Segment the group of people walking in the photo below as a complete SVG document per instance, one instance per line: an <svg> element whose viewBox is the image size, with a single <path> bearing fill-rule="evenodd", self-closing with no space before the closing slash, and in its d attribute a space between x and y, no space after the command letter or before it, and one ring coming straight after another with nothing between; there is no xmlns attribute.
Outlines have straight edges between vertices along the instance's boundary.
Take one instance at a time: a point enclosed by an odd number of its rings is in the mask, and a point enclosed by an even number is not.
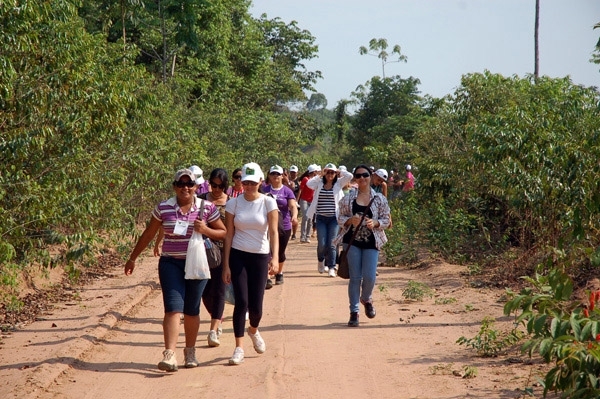
<svg viewBox="0 0 600 399"><path fill-rule="evenodd" d="M270 166L267 179L258 163L248 163L231 173L233 184L229 186L229 176L223 168L214 169L206 183L198 166L177 171L172 182L174 196L158 204L154 209L149 223L137 242L124 268L125 274L130 276L140 255L156 237L154 253L159 256L159 278L162 290L164 309L163 327L165 348L158 369L175 372L178 368L175 352L182 318L185 334L184 367L197 367L195 348L200 322L200 303L201 299L211 317L208 346L219 346L226 285L231 284L234 294L233 329L236 347L228 363L236 366L244 361L244 337L247 332L257 353L265 353L266 345L258 330L262 315L264 294L273 275L276 284L282 284L287 245L300 227L300 243L308 243L313 223L317 233L317 271L336 277L338 249L343 247L347 252L350 276L348 290L350 316L348 327L359 326L360 303L364 306L366 316L372 319L376 315L372 295L375 284L379 252L387 240L384 230L391 224L390 209L385 195L372 186L375 171L365 165L357 165L351 174L345 167L327 163L323 169L311 164L299 178L297 166L290 167L289 173L278 165ZM211 270L211 278L207 280L190 280L185 278L185 266L188 243L194 231L210 239L222 249L222 264ZM299 208L303 216L299 223Z"/></svg>

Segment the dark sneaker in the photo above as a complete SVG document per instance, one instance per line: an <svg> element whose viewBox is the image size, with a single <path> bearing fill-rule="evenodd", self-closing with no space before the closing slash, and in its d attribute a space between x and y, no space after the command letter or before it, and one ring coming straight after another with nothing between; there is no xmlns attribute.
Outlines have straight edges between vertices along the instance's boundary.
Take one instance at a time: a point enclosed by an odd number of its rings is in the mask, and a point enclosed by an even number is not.
<svg viewBox="0 0 600 399"><path fill-rule="evenodd" d="M358 312L353 312L350 314L350 318L348 322L348 326L351 327L358 327L359 325L359 319Z"/></svg>
<svg viewBox="0 0 600 399"><path fill-rule="evenodd" d="M275 283L276 285L280 285L284 283L283 278L283 274L281 273L275 275Z"/></svg>
<svg viewBox="0 0 600 399"><path fill-rule="evenodd" d="M267 290L272 288L273 287L273 283L271 279L267 279L267 280L266 284L265 289L267 289Z"/></svg>
<svg viewBox="0 0 600 399"><path fill-rule="evenodd" d="M365 313L367 317L371 319L375 317L376 316L376 312L374 308L372 303L368 302L366 302L365 304L364 302Z"/></svg>

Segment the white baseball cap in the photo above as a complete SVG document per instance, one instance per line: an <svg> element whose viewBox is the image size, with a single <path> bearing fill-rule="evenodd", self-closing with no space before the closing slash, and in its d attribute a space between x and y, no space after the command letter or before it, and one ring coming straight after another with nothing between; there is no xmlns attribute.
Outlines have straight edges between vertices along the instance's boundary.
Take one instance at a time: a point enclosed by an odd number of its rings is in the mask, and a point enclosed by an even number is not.
<svg viewBox="0 0 600 399"><path fill-rule="evenodd" d="M257 163L252 162L245 164L242 168L242 174L241 181L250 181L258 183L263 179L264 179L264 175L260 167Z"/></svg>
<svg viewBox="0 0 600 399"><path fill-rule="evenodd" d="M409 164L406 165L406 170L409 171L412 169L411 165Z"/></svg>
<svg viewBox="0 0 600 399"><path fill-rule="evenodd" d="M269 173L277 172L275 173L283 174L283 168L281 166L277 165L272 165L269 171Z"/></svg>
<svg viewBox="0 0 600 399"><path fill-rule="evenodd" d="M176 182L183 176L187 176L189 177L191 181L193 181L197 178L196 177L192 170L188 169L183 169L179 170L175 173L174 180Z"/></svg>
<svg viewBox="0 0 600 399"><path fill-rule="evenodd" d="M292 165L291 167L290 165L289 171L292 172L298 172L298 166L294 165Z"/></svg>
<svg viewBox="0 0 600 399"><path fill-rule="evenodd" d="M332 163L327 163L324 168L324 170L330 170L337 171L337 170L336 166Z"/></svg>
<svg viewBox="0 0 600 399"><path fill-rule="evenodd" d="M374 174L375 174L384 180L387 180L388 178L388 174L386 170L384 169L379 169L374 172Z"/></svg>
<svg viewBox="0 0 600 399"><path fill-rule="evenodd" d="M191 165L193 166L190 166L189 170L193 171L192 172L196 177L196 184L200 185L200 184L204 183L203 172L201 168L196 165Z"/></svg>
<svg viewBox="0 0 600 399"><path fill-rule="evenodd" d="M347 167L343 165L340 165L338 169L341 171L347 171Z"/></svg>

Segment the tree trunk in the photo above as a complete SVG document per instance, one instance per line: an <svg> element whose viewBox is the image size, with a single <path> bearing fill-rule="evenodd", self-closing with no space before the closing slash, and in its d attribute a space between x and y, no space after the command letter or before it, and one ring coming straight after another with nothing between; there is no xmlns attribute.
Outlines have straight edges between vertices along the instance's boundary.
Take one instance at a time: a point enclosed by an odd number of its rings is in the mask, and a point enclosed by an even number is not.
<svg viewBox="0 0 600 399"><path fill-rule="evenodd" d="M534 67L534 80L537 81L539 76L539 18L540 0L536 0L535 9L535 18L534 41L534 50L535 54Z"/></svg>

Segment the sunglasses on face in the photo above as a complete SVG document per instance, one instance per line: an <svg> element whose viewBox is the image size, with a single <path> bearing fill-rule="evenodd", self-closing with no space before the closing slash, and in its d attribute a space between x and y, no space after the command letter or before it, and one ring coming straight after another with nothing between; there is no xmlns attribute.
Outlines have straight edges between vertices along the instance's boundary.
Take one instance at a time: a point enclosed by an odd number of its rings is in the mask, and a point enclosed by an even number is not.
<svg viewBox="0 0 600 399"><path fill-rule="evenodd" d="M330 175L336 174L336 172L331 170L329 170L325 173L329 175L332 174Z"/></svg>
<svg viewBox="0 0 600 399"><path fill-rule="evenodd" d="M257 186L258 184L258 182L248 181L243 181L242 184L243 185Z"/></svg>
<svg viewBox="0 0 600 399"><path fill-rule="evenodd" d="M210 185L212 189L220 188L222 190L226 189L228 187L224 184L218 184L211 182L210 181Z"/></svg>
<svg viewBox="0 0 600 399"><path fill-rule="evenodd" d="M191 188L195 186L195 182L191 181L178 181L174 182L174 185L179 188L188 187L186 188Z"/></svg>
<svg viewBox="0 0 600 399"><path fill-rule="evenodd" d="M234 174L233 179L237 179L235 180L240 179L241 179L241 175L235 175Z"/></svg>
<svg viewBox="0 0 600 399"><path fill-rule="evenodd" d="M363 178L369 178L370 176L371 175L367 172L362 172L364 173L354 173L354 178L358 179L362 177Z"/></svg>

